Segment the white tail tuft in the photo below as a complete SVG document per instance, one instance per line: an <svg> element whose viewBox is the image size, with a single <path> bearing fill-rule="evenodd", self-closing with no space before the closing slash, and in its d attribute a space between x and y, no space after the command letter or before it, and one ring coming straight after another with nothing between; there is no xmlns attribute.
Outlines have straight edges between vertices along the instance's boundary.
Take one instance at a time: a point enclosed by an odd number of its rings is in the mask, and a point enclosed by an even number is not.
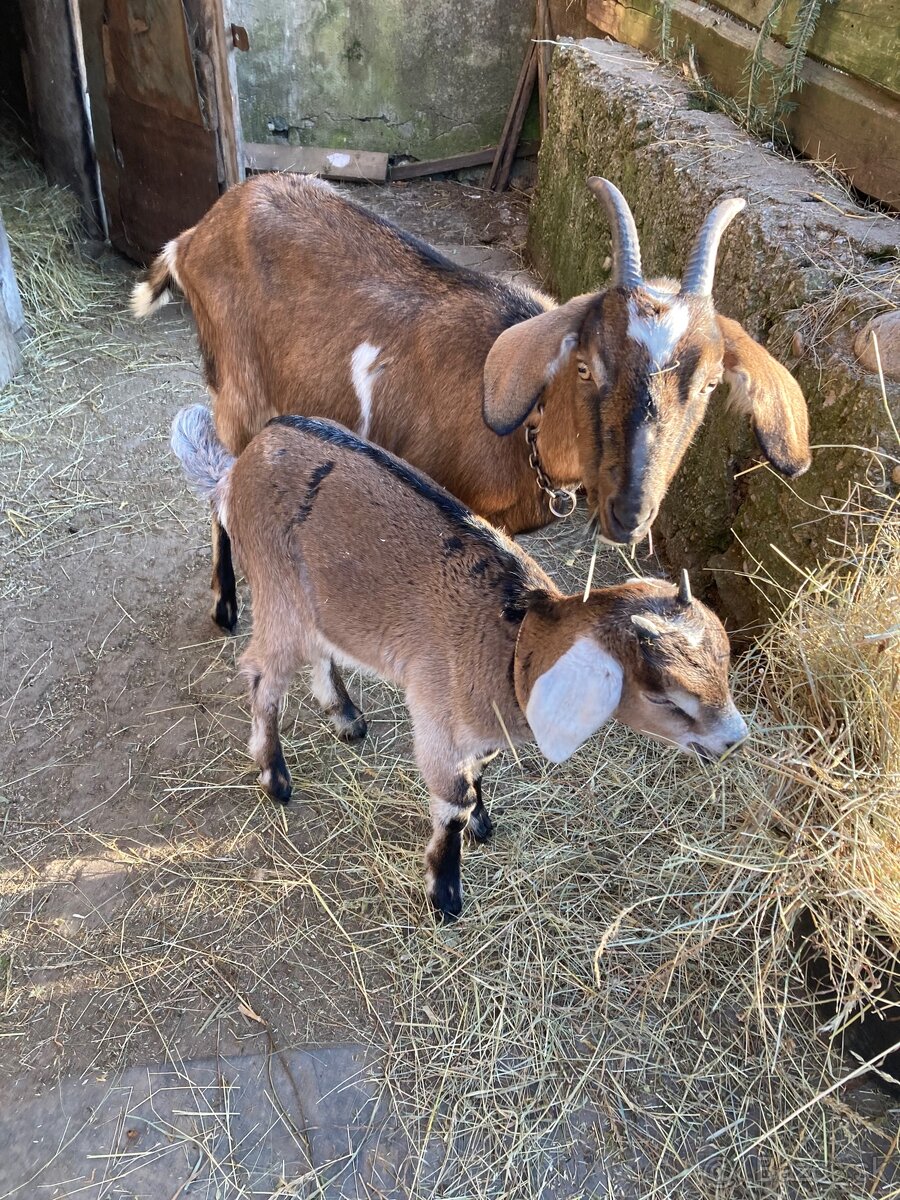
<svg viewBox="0 0 900 1200"><path fill-rule="evenodd" d="M136 319L144 319L160 308L171 300L171 291L167 286L159 295L154 295L154 290L149 282L145 281L136 285L131 293L130 306L132 314Z"/></svg>
<svg viewBox="0 0 900 1200"><path fill-rule="evenodd" d="M137 319L145 318L167 303L172 298L172 286L182 287L177 269L178 243L177 238L168 242L149 268L146 280L136 285L132 292L130 304L132 314Z"/></svg>

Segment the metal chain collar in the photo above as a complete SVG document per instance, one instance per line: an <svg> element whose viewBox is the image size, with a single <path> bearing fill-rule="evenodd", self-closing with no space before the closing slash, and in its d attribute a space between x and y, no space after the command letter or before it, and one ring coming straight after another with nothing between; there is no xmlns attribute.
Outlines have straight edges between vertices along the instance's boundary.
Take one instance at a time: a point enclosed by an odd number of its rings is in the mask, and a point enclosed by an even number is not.
<svg viewBox="0 0 900 1200"><path fill-rule="evenodd" d="M544 411L544 405L539 405L536 411L538 423L525 427L525 436L529 451L529 463L537 479L538 486L548 498L548 505L552 514L559 519L564 519L572 515L577 505L577 498L574 490L554 487L542 466L537 445L539 423Z"/></svg>

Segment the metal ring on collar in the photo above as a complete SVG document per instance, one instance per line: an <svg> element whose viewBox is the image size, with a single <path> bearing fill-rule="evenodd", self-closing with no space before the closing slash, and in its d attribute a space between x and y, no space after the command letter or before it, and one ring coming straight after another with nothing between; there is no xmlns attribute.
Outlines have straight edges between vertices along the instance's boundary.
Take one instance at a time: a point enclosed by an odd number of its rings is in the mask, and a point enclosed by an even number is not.
<svg viewBox="0 0 900 1200"><path fill-rule="evenodd" d="M555 489L552 494L549 501L549 507L552 514L558 519L565 519L573 514L577 506L577 497L574 492L564 489ZM562 511L556 506L563 502L568 502L568 507Z"/></svg>

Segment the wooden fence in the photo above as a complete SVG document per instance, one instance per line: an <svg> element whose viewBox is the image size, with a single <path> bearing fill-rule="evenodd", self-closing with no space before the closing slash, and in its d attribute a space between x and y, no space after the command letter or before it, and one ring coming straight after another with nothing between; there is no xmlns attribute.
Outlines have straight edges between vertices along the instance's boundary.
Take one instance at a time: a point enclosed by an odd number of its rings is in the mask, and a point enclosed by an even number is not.
<svg viewBox="0 0 900 1200"><path fill-rule="evenodd" d="M795 106L781 118L790 141L801 154L817 160L833 161L860 191L900 209L900 0L866 0L858 5L838 0L823 5L801 71L802 89L788 97ZM696 69L719 92L743 104L747 102L749 68L771 0L717 0L712 4L680 0L587 0L587 18L597 29L616 40L659 56L664 16L668 22L669 51L683 60L691 50ZM787 0L764 48L765 59L777 70L790 60L786 45L801 0ZM764 80L752 100L760 106L772 102L771 78Z"/></svg>

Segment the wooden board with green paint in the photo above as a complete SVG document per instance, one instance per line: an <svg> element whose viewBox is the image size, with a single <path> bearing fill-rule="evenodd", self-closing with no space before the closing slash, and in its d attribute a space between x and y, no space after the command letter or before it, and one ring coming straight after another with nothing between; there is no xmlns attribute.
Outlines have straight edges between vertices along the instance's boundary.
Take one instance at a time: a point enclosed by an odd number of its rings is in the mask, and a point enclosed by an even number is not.
<svg viewBox="0 0 900 1200"><path fill-rule="evenodd" d="M388 158L387 153L350 149L334 149L247 142L244 147L245 164L248 170L259 172L284 172L321 175L328 178L363 180L377 182L383 181L387 178Z"/></svg>
<svg viewBox="0 0 900 1200"><path fill-rule="evenodd" d="M809 158L835 162L860 191L900 208L900 101L881 89L809 59L802 65L803 91L791 97L797 106L783 117L783 125L793 146ZM724 14L689 0L668 0L669 33L675 58L686 58L690 49L699 74L709 79L716 90L741 102L746 100L748 63L757 42L757 33ZM588 0L587 15L593 26L619 42L659 56L664 4L659 0ZM766 57L778 68L788 60L787 49L771 40L766 43ZM763 87L753 101L764 106L772 97Z"/></svg>
<svg viewBox="0 0 900 1200"><path fill-rule="evenodd" d="M822 3L807 53L819 60L879 86L894 95L900 95L900 0L866 0L854 4L839 0L835 3ZM712 7L724 10L759 30L774 0L713 0ZM791 34L802 0L787 0L770 32L780 43L786 43Z"/></svg>

